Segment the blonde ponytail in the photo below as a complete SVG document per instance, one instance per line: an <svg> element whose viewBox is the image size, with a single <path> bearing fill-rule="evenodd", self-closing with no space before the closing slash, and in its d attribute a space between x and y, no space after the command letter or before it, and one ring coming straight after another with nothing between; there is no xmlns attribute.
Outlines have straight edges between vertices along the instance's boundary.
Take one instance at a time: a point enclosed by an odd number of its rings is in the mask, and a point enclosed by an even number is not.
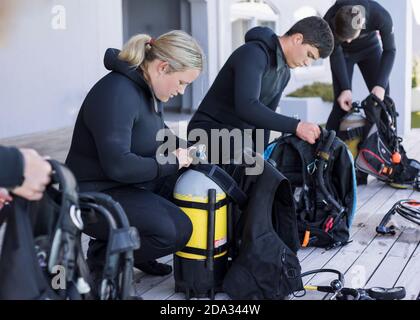
<svg viewBox="0 0 420 320"><path fill-rule="evenodd" d="M156 39L152 39L149 35L141 34L132 37L124 46L119 55L119 59L127 62L136 68L143 67L148 63L156 59L168 62L170 68L169 72L175 72L184 71L188 69L194 69L203 70L204 58L203 52L196 40L186 33L178 30L174 30L164 34Z"/></svg>
<svg viewBox="0 0 420 320"><path fill-rule="evenodd" d="M140 34L132 37L124 46L122 50L119 55L119 59L127 62L133 66L137 68L142 64L146 57L146 53L147 47L150 42L152 38L148 35L144 34Z"/></svg>

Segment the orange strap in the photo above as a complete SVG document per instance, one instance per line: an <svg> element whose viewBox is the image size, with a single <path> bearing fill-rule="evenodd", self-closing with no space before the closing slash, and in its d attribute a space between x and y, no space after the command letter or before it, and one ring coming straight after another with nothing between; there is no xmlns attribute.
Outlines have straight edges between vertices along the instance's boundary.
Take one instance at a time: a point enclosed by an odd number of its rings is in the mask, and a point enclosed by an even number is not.
<svg viewBox="0 0 420 320"><path fill-rule="evenodd" d="M307 247L307 246L309 243L310 235L310 231L306 230L308 231L305 231L305 233L304 238L302 243L302 247Z"/></svg>
<svg viewBox="0 0 420 320"><path fill-rule="evenodd" d="M382 174L387 175L391 175L393 171L394 170L390 167L388 167L384 166L381 171Z"/></svg>

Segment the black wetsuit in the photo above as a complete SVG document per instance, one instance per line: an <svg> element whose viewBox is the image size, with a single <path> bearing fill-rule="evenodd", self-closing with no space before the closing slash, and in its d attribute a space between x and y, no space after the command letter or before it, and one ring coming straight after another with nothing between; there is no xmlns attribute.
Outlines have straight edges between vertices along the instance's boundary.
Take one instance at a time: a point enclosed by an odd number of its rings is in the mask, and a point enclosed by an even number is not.
<svg viewBox="0 0 420 320"><path fill-rule="evenodd" d="M386 89L386 94L389 94L389 78L395 59L396 51L392 19L390 15L381 5L374 1L368 0L338 0L327 12L324 18L329 24L334 32L334 23L335 15L340 8L346 5L360 5L365 8L366 18L366 25L358 38L349 43L340 43L336 40L334 50L330 58L333 82L335 102L327 123L327 129L332 130L338 130L340 121L346 113L342 110L338 104L337 99L342 91L352 89L352 77L355 64L358 65L369 91L370 91L376 86L380 86ZM382 42L382 48L379 39L379 34Z"/></svg>
<svg viewBox="0 0 420 320"><path fill-rule="evenodd" d="M13 188L19 186L23 183L24 177L23 172L24 162L23 157L19 150L15 148L11 147L6 147L0 146L0 187L7 188Z"/></svg>
<svg viewBox="0 0 420 320"><path fill-rule="evenodd" d="M135 264L147 261L170 254L184 247L191 235L192 227L190 220L178 207L169 201L170 195L163 196L161 187L167 179L175 178L178 171L178 163L170 164L159 164L156 159L156 149L163 143L156 140L156 133L165 126L160 105L153 97L151 91L141 74L127 63L118 59L118 49L108 49L105 56L105 67L112 71L100 80L89 92L79 112L74 131L70 150L66 162L77 178L81 191L101 191L110 195L123 206L131 225L139 230L141 241L141 248L134 253ZM90 229L90 234L99 240L91 241L88 253L89 263L92 268L102 265L107 233L107 228L103 222Z"/></svg>
<svg viewBox="0 0 420 320"><path fill-rule="evenodd" d="M284 55L277 36L271 29L264 27L256 27L247 32L245 39L246 43L233 52L221 70L190 122L188 128L189 133L194 129L203 129L209 134L211 129L264 129L264 145L268 143L269 135L271 130L287 133L295 133L299 120L282 115L275 112L280 100L283 91L290 79L290 70L286 63Z"/></svg>

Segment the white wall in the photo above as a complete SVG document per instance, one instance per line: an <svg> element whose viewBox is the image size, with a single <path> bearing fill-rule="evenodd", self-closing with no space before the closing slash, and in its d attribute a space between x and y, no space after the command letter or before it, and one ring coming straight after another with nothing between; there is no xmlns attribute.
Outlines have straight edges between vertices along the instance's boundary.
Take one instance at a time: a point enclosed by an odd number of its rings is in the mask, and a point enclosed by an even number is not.
<svg viewBox="0 0 420 320"><path fill-rule="evenodd" d="M413 42L413 52L416 56L420 57L420 37L418 36L420 33L420 1L418 0L411 0L413 11L413 38L412 36Z"/></svg>
<svg viewBox="0 0 420 320"><path fill-rule="evenodd" d="M322 18L326 12L335 1L336 0L317 0L313 1L303 0L296 0L292 2L286 2L282 0L270 0L271 3L277 7L280 13L280 34L283 34L288 31L293 24L297 22L294 13L299 9L307 6L314 9ZM307 85L317 81L328 83L332 83L332 80L330 68L329 59L325 59L321 65L307 68L299 68L292 70L290 82L284 91L284 96L305 85Z"/></svg>
<svg viewBox="0 0 420 320"><path fill-rule="evenodd" d="M418 57L420 58L420 36L419 38L420 30L420 20L418 23L415 19L413 22L413 38L412 36L413 42L413 54Z"/></svg>
<svg viewBox="0 0 420 320"><path fill-rule="evenodd" d="M284 34L296 21L294 17L294 12L304 6L312 6L322 17L327 10L336 0L318 0L314 1L304 0L296 0L292 2L287 2L283 0L265 0L279 16L277 33L280 35ZM232 38L230 15L230 6L236 0L209 0L209 2L218 2L218 15L208 17L217 21L218 29L223 31L218 33L218 53L217 68L220 69L232 52ZM285 95L304 85L317 81L332 83L330 68L328 58L322 66L314 68L302 68L292 71L291 79L284 91ZM211 83L215 77L210 77ZM210 33L210 37L215 36Z"/></svg>
<svg viewBox="0 0 420 320"><path fill-rule="evenodd" d="M1 70L0 75L0 138L54 129L73 125L82 101L90 88L106 71L102 61L106 47L122 47L122 27L121 0L53 0L45 1L17 0L16 11L8 30L7 40L0 49ZM61 10L52 12L52 10L61 8L56 5L61 5L65 10L65 16ZM53 29L62 27L66 29Z"/></svg>

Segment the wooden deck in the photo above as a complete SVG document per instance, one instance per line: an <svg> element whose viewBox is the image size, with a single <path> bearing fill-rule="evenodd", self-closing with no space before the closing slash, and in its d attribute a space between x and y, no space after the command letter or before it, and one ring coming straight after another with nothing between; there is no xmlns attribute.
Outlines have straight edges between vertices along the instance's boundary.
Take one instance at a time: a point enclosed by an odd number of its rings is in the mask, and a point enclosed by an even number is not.
<svg viewBox="0 0 420 320"><path fill-rule="evenodd" d="M397 234L393 236L380 236L376 234L375 228L385 214L398 199L409 198L420 200L420 193L406 190L396 190L370 177L368 185L359 187L357 210L351 232L352 243L344 247L328 251L311 248L300 250L298 254L303 271L321 268L336 268L345 274L346 286L357 287L365 287L380 286L384 287L405 286L407 293L406 299L415 300L419 296L420 288L420 228L398 216L393 221L398 227ZM63 161L69 146L72 129L68 129L0 141L0 144L17 145L23 147L32 147L38 149L41 153ZM135 271L135 293L144 299L157 300L185 300L184 294L174 292L174 282L173 275L158 277L146 275L141 272ZM410 157L420 159L420 130L413 130L406 138L403 143ZM305 284L327 285L332 279L331 275L319 274L305 279ZM309 292L301 299L314 300L328 299L328 296L315 292ZM178 127L177 116L167 123L172 129ZM172 264L172 255L158 259L162 262ZM186 126L186 116L181 116L180 129ZM216 299L230 299L226 294L216 294Z"/></svg>

